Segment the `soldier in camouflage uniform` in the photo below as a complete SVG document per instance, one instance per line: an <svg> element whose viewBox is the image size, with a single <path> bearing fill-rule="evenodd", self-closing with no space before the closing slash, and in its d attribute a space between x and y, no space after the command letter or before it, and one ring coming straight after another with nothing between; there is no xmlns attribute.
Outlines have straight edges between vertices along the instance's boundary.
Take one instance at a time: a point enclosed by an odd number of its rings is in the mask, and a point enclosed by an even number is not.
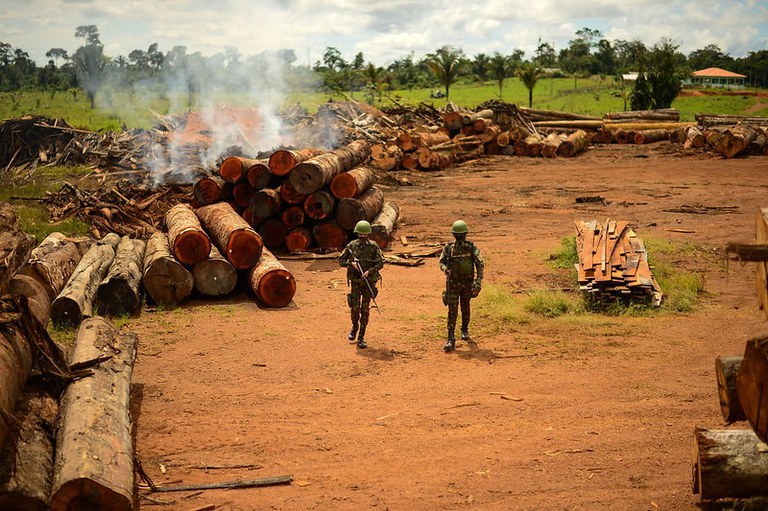
<svg viewBox="0 0 768 511"><path fill-rule="evenodd" d="M469 340L470 304L470 299L477 296L480 292L484 269L484 264L479 250L471 241L467 240L468 226L464 221L458 220L453 223L452 230L455 241L447 243L442 252L439 262L439 267L446 275L446 289L443 294L444 304L448 306L448 338L443 350L447 352L455 350L455 329L460 302L462 315L461 334L462 340Z"/></svg>
<svg viewBox="0 0 768 511"><path fill-rule="evenodd" d="M381 278L379 272L383 267L384 261L382 253L377 243L369 239L371 227L368 221L361 221L356 224L354 231L358 237L346 246L339 258L339 264L347 269L347 276L348 284L351 284L351 290L347 297L351 313L352 328L348 336L349 341L354 341L357 334L357 348L367 348L364 338L369 318L371 300L376 298L378 291L376 284ZM361 274L354 262L358 260L363 273ZM366 282L366 278L370 286L370 290Z"/></svg>

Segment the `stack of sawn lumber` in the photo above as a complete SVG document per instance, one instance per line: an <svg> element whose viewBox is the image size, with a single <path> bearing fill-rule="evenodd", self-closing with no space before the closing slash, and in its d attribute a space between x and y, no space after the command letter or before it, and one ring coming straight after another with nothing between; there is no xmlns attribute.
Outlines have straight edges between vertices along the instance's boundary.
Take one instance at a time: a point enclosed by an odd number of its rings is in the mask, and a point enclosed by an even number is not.
<svg viewBox="0 0 768 511"><path fill-rule="evenodd" d="M400 214L397 204L385 202L382 188L376 186L376 168L369 164L370 147L366 141L356 140L345 146L329 151L311 148L293 150L283 149L273 152L269 158L255 159L233 156L224 159L218 170L218 175L201 178L195 183L193 205L198 208L226 202L262 237L265 246L273 250L305 251L313 247L324 249L337 249L346 245L357 222L363 219L371 222L373 230L372 238L383 248L387 247Z"/></svg>
<svg viewBox="0 0 768 511"><path fill-rule="evenodd" d="M662 297L661 289L652 274L647 258L647 254L644 244L629 226L628 221L613 221L608 219L602 224L597 221L576 221L578 261L576 266L580 290L590 293L597 299L636 299L649 300L655 305L660 305Z"/></svg>

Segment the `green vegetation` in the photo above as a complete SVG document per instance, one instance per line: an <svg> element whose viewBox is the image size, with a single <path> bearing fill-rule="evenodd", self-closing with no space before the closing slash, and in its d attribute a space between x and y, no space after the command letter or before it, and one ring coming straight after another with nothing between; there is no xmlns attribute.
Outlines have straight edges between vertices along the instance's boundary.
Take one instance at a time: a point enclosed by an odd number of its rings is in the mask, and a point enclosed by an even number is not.
<svg viewBox="0 0 768 511"><path fill-rule="evenodd" d="M579 261L576 240L576 236L569 236L561 238L561 245L560 249L553 253L550 257L550 263L553 268L558 269L567 269L572 270Z"/></svg>

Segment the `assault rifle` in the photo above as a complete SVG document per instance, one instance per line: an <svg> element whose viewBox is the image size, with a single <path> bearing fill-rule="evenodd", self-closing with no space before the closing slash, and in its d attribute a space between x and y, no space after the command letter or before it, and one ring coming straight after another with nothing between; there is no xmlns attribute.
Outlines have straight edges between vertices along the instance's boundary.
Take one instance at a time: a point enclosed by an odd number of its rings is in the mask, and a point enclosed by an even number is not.
<svg viewBox="0 0 768 511"><path fill-rule="evenodd" d="M368 289L371 296L371 299L378 313L381 314L380 309L377 303L375 298L375 294L371 285L364 273L361 263L357 257L352 257L352 263L353 267L358 271L361 277L365 283Z"/></svg>

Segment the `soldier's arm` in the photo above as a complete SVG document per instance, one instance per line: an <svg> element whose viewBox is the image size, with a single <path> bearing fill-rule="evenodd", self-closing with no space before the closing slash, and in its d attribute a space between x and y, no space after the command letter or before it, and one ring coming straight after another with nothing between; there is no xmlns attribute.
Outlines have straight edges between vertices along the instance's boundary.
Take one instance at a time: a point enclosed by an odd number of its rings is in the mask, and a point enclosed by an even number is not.
<svg viewBox="0 0 768 511"><path fill-rule="evenodd" d="M449 253L449 245L451 244L446 244L443 248L441 255L439 259L439 267L442 272L444 272L447 270L447 266Z"/></svg>
<svg viewBox="0 0 768 511"><path fill-rule="evenodd" d="M349 249L349 247L345 247L338 259L339 265L343 267L349 267L350 265L351 252Z"/></svg>
<svg viewBox="0 0 768 511"><path fill-rule="evenodd" d="M384 257L380 247L376 243L375 252L375 263L370 270L373 271L373 270L380 271L384 266Z"/></svg>
<svg viewBox="0 0 768 511"><path fill-rule="evenodd" d="M478 248L475 245L473 248L473 258L476 270L476 276L475 281L478 285L482 282L484 275L484 262Z"/></svg>

